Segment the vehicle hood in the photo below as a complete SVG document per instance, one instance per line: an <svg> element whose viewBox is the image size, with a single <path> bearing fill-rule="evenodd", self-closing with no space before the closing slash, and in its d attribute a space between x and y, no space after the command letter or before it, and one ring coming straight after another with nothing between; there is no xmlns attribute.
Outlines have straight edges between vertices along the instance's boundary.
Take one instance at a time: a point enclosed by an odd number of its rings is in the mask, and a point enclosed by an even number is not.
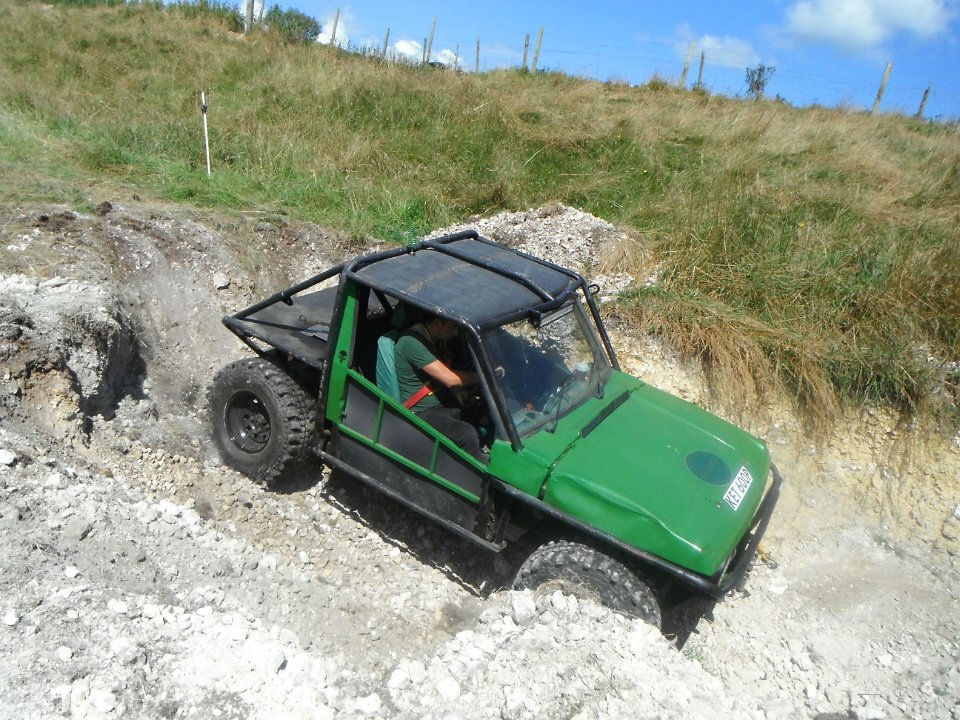
<svg viewBox="0 0 960 720"><path fill-rule="evenodd" d="M567 417L564 429L572 439L554 463L543 490L544 501L633 546L710 577L719 570L749 528L764 491L771 465L766 445L743 430L687 402L620 373L608 383L607 404Z"/></svg>

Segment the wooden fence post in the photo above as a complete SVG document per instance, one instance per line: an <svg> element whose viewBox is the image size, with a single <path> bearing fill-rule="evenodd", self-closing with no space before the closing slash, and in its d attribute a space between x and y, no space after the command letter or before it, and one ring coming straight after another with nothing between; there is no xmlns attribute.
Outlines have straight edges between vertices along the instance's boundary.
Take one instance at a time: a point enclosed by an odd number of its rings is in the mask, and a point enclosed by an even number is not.
<svg viewBox="0 0 960 720"><path fill-rule="evenodd" d="M454 65L453 67L454 71L457 71L459 66L459 45L458 43L455 47L455 56Z"/></svg>
<svg viewBox="0 0 960 720"><path fill-rule="evenodd" d="M205 147L206 163L206 171L209 179L211 175L211 167L208 129L207 118L207 105L205 97L205 92L201 90L201 109L202 115Z"/></svg>
<svg viewBox="0 0 960 720"><path fill-rule="evenodd" d="M385 60L389 42L390 32L390 28L387 28L385 35L382 53L381 54L381 63Z"/></svg>
<svg viewBox="0 0 960 720"><path fill-rule="evenodd" d="M528 32L525 36L522 65L521 64L521 69L526 70L527 66L528 52L529 50L530 36Z"/></svg>
<svg viewBox="0 0 960 720"><path fill-rule="evenodd" d="M893 65L892 61L888 61L871 113L875 115L879 110L883 96L887 86Z"/></svg>
<svg viewBox="0 0 960 720"><path fill-rule="evenodd" d="M701 90L703 85L702 80L705 61L705 51L702 51L700 60L698 76L697 82L695 88Z"/></svg>
<svg viewBox="0 0 960 720"><path fill-rule="evenodd" d="M336 42L336 35L339 18L340 10L336 9L331 33L330 46L335 46Z"/></svg>
<svg viewBox="0 0 960 720"><path fill-rule="evenodd" d="M426 36L423 40L421 64L426 64L427 60L427 40Z"/></svg>
<svg viewBox="0 0 960 720"><path fill-rule="evenodd" d="M478 36L476 43L476 51L475 68L475 72L479 75L480 69L480 39Z"/></svg>
<svg viewBox="0 0 960 720"><path fill-rule="evenodd" d="M918 119L922 119L924 114L929 95L931 91L931 86L929 83L923 94L921 102L918 110L915 116Z"/></svg>
<svg viewBox="0 0 960 720"><path fill-rule="evenodd" d="M533 57L532 63L531 72L535 74L537 68L539 56L541 48L544 31L544 26L541 26L539 31L538 38L536 46Z"/></svg>
<svg viewBox="0 0 960 720"><path fill-rule="evenodd" d="M686 81L689 69L695 49L696 42L692 41L689 46L678 87L683 88L686 86Z"/></svg>
<svg viewBox="0 0 960 720"><path fill-rule="evenodd" d="M254 10L254 0L247 0L246 5L244 28L244 34L247 35L252 31Z"/></svg>
<svg viewBox="0 0 960 720"><path fill-rule="evenodd" d="M434 39L437 22L437 18L434 18L432 24L429 40L426 52L426 62L430 63L432 55L432 47Z"/></svg>

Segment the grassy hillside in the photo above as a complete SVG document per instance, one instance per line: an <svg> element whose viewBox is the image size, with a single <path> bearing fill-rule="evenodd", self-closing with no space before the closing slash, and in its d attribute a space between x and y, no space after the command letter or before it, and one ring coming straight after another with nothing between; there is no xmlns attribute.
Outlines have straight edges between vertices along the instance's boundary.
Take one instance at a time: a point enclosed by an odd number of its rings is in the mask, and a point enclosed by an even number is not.
<svg viewBox="0 0 960 720"><path fill-rule="evenodd" d="M890 402L910 415L944 410L956 401L960 340L960 137L957 127L822 108L798 109L774 102L746 102L670 88L655 80L642 87L596 83L549 72L530 75L507 71L478 75L380 64L327 47L286 44L272 32L242 38L220 14L151 6L73 7L16 0L0 5L0 197L8 201L59 200L82 207L94 183L124 184L141 194L209 207L263 210L316 221L351 235L403 240L469 216L560 201L637 230L638 245L619 260L639 274L657 271L658 283L622 298L622 314L702 360L718 384L752 400L774 386L787 387L812 417L826 419L844 402ZM213 178L205 176L199 90L207 91Z"/></svg>

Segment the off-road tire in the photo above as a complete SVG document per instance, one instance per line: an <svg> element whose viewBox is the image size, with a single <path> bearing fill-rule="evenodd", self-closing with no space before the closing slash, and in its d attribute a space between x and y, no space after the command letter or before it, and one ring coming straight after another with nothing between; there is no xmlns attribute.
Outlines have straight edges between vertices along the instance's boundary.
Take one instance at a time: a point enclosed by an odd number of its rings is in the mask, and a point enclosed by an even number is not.
<svg viewBox="0 0 960 720"><path fill-rule="evenodd" d="M315 439L318 402L303 386L276 364L262 358L239 360L225 367L215 376L208 396L212 438L224 463L264 485L274 485L288 469L304 457Z"/></svg>
<svg viewBox="0 0 960 720"><path fill-rule="evenodd" d="M572 541L560 540L547 543L534 550L518 570L514 583L514 589L535 589L546 583L557 582L562 589L573 594L595 595L603 604L615 610L641 619L657 628L661 628L661 612L660 605L654 592L640 577L621 562L598 550L586 545Z"/></svg>

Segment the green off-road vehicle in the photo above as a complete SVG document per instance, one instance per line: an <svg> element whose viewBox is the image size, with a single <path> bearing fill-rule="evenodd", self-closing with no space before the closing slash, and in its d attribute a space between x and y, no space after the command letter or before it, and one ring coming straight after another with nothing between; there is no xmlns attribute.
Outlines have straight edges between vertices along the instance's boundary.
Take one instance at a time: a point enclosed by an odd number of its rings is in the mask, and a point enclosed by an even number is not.
<svg viewBox="0 0 960 720"><path fill-rule="evenodd" d="M660 626L662 600L679 587L694 596L719 598L743 581L779 496L782 481L762 441L699 408L621 372L590 287L580 274L508 248L469 231L373 254L344 263L223 320L260 357L233 362L218 373L209 394L213 438L224 463L268 485L312 451L328 465L366 483L482 548L496 553L520 539L534 549L517 571L515 587L535 587L550 579L585 586L610 606ZM478 428L485 448L478 460L404 407L394 392L377 385L377 357L415 317L444 317L460 326L458 353L477 374Z"/></svg>

